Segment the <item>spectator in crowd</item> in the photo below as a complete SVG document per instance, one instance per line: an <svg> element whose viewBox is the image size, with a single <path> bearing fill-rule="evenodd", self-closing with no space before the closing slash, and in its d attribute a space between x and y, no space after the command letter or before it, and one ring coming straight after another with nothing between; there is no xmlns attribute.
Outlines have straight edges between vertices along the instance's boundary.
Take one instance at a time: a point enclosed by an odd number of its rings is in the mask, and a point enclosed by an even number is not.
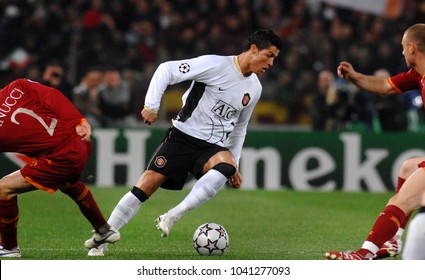
<svg viewBox="0 0 425 280"><path fill-rule="evenodd" d="M329 131L334 129L334 125L335 120L332 115L332 106L336 103L337 99L337 89L335 81L335 77L334 73L328 70L323 70L319 72L317 82L317 87L314 92L312 104L311 109L312 129L315 131Z"/></svg>
<svg viewBox="0 0 425 280"><path fill-rule="evenodd" d="M134 127L137 123L131 109L132 98L130 85L126 81L122 79L121 74L116 68L109 68L104 71L104 80L99 93L99 105L102 115L102 122L104 126L109 127L117 126L120 127Z"/></svg>
<svg viewBox="0 0 425 280"><path fill-rule="evenodd" d="M73 101L72 88L72 86L68 83L66 79L64 70L62 66L59 64L54 62L49 64L48 64L44 71L42 75L42 83L48 86L53 87L57 89L63 93L71 102Z"/></svg>
<svg viewBox="0 0 425 280"><path fill-rule="evenodd" d="M102 126L102 114L101 110L99 106L99 95L101 87L103 80L103 72L98 68L93 68L88 71L82 78L79 84L73 88L73 102L76 107L87 119L93 127L97 127Z"/></svg>

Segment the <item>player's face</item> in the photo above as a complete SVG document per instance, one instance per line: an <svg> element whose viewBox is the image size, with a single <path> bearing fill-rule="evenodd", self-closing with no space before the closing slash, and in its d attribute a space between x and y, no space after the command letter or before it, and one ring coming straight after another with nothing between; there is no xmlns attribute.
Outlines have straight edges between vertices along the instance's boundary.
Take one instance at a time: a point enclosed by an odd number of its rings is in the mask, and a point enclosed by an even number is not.
<svg viewBox="0 0 425 280"><path fill-rule="evenodd" d="M404 34L402 40L402 49L403 49L402 53L405 59L406 63L406 64L409 68L413 68L415 65L413 57L411 51L412 44L410 40L406 34Z"/></svg>
<svg viewBox="0 0 425 280"><path fill-rule="evenodd" d="M267 47L269 48L258 50L257 48L252 59L251 66L251 71L256 74L258 75L265 72L265 71L273 65L274 59L278 56L279 52L279 50L274 46Z"/></svg>

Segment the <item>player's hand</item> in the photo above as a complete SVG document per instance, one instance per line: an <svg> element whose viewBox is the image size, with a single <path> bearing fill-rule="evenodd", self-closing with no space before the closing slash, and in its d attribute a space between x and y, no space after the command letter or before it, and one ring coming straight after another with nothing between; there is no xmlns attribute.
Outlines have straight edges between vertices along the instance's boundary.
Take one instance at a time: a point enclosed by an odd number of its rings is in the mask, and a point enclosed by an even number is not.
<svg viewBox="0 0 425 280"><path fill-rule="evenodd" d="M343 62L340 63L337 69L337 73L339 77L346 79L350 79L350 78L355 71L351 64L348 62L343 61Z"/></svg>
<svg viewBox="0 0 425 280"><path fill-rule="evenodd" d="M240 187L242 184L243 180L241 175L239 171L235 171L237 172L228 179L229 183L232 188L240 188Z"/></svg>
<svg viewBox="0 0 425 280"><path fill-rule="evenodd" d="M142 118L144 121L144 123L150 125L157 120L158 114L158 112L154 110L150 109L146 107L144 107L141 113Z"/></svg>
<svg viewBox="0 0 425 280"><path fill-rule="evenodd" d="M76 133L80 136L83 141L88 142L90 141L91 133L91 127L89 123L85 120L81 120L83 121L78 125L75 127Z"/></svg>

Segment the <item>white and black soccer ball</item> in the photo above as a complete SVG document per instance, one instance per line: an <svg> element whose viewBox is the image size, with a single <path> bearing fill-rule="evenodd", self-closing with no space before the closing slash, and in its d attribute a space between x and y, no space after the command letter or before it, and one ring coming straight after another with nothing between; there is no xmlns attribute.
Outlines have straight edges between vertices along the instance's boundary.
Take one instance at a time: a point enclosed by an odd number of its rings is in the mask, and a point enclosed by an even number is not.
<svg viewBox="0 0 425 280"><path fill-rule="evenodd" d="M225 252L229 245L229 237L227 232L225 228L221 225L211 222L203 224L196 229L193 236L193 245L195 249L200 255L205 256L216 256L221 255Z"/></svg>

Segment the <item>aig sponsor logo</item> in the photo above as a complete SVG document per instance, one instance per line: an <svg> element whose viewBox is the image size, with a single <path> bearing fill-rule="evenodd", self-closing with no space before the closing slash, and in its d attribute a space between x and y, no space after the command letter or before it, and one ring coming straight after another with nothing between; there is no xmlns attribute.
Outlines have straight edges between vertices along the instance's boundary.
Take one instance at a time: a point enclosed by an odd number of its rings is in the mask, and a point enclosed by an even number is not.
<svg viewBox="0 0 425 280"><path fill-rule="evenodd" d="M220 101L216 103L214 107L212 108L212 112L218 116L227 120L229 120L237 113L237 109L228 104L223 101L220 100Z"/></svg>

